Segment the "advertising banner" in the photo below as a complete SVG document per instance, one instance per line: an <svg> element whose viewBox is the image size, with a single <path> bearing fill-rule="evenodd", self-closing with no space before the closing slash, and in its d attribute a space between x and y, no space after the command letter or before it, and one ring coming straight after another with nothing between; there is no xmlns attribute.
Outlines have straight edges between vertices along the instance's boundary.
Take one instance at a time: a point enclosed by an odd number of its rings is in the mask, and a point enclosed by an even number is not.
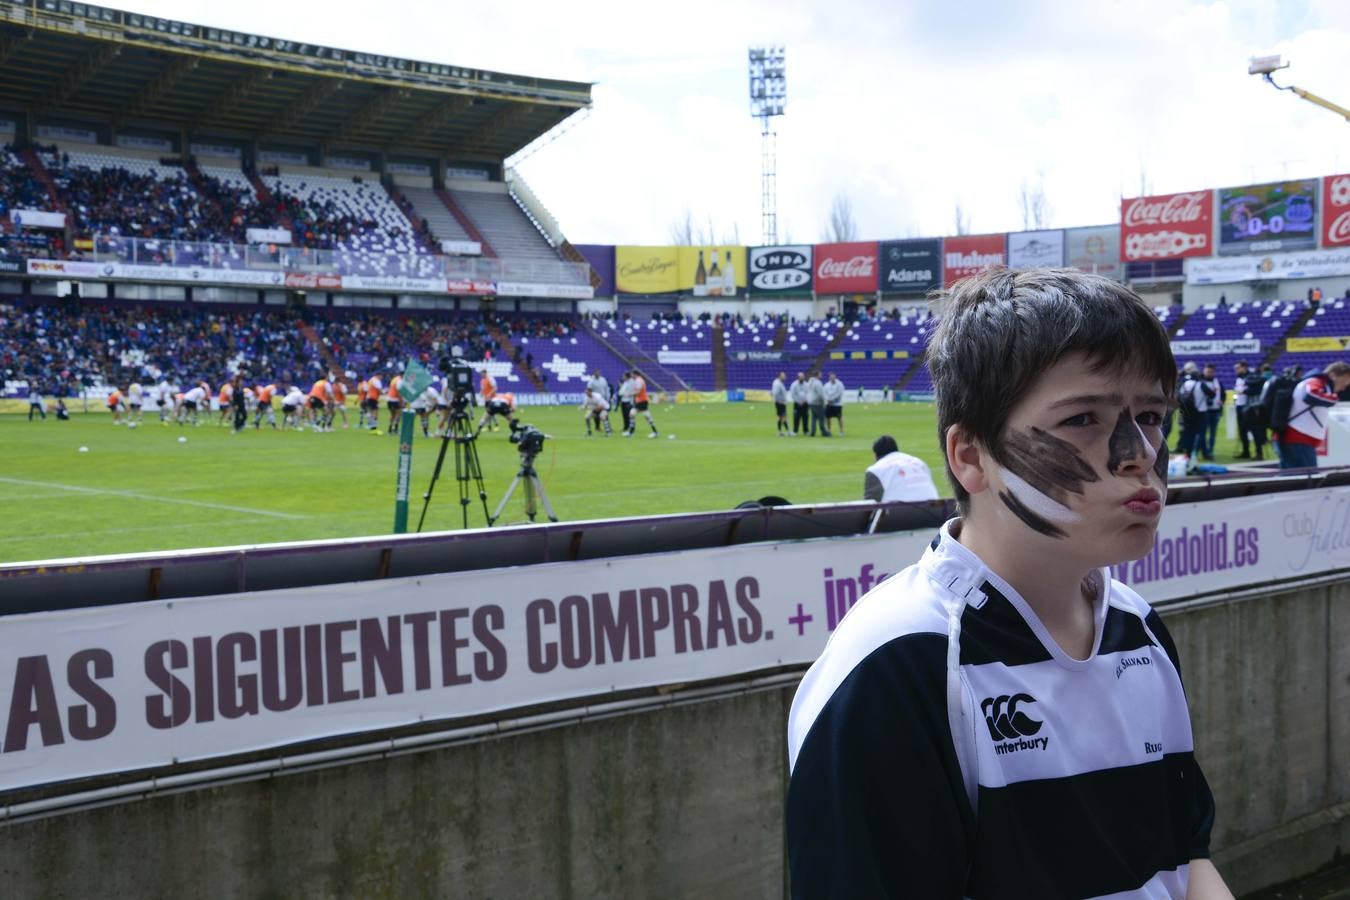
<svg viewBox="0 0 1350 900"><path fill-rule="evenodd" d="M347 290L393 292L401 292L442 293L446 291L446 284L444 280L398 276L379 276L343 275L343 287Z"/></svg>
<svg viewBox="0 0 1350 900"><path fill-rule="evenodd" d="M813 289L818 294L875 293L878 289L878 242L850 242L814 245L815 280Z"/></svg>
<svg viewBox="0 0 1350 900"><path fill-rule="evenodd" d="M746 248L742 246L720 246L678 247L678 288L680 292L687 292L696 297L736 297L746 286Z"/></svg>
<svg viewBox="0 0 1350 900"><path fill-rule="evenodd" d="M1258 354L1261 348L1259 339L1218 339L1216 340L1192 340L1172 341L1171 346L1174 356L1218 355L1239 354Z"/></svg>
<svg viewBox="0 0 1350 900"><path fill-rule="evenodd" d="M137 604L6 618L1 640L0 699L9 722L0 758L0 790L70 778L197 760L329 736L480 714L556 700L753 671L813 659L843 612L886 573L919 558L931 532L726 548Z"/></svg>
<svg viewBox="0 0 1350 900"><path fill-rule="evenodd" d="M497 284L491 281L467 279L456 280L452 279L447 282L448 293L460 295L487 295L497 293Z"/></svg>
<svg viewBox="0 0 1350 900"><path fill-rule="evenodd" d="M1120 225L1109 225L1067 229L1065 233L1065 265L1085 272L1119 280L1122 275L1119 252L1120 246Z"/></svg>
<svg viewBox="0 0 1350 900"><path fill-rule="evenodd" d="M1350 346L1350 336L1330 336L1326 337L1295 337L1287 339L1286 346L1286 351L1291 353L1310 352L1340 352Z"/></svg>
<svg viewBox="0 0 1350 900"><path fill-rule="evenodd" d="M505 296L584 300L594 298L594 292L590 285L564 284L548 284L499 281L496 285L496 293Z"/></svg>
<svg viewBox="0 0 1350 900"><path fill-rule="evenodd" d="M1015 268L1061 267L1064 263L1064 232L1060 230L1035 231L1008 233L1007 238L1008 267Z"/></svg>
<svg viewBox="0 0 1350 900"><path fill-rule="evenodd" d="M292 243L292 233L285 228L269 228L251 227L246 229L246 239L249 244L279 244L288 245Z"/></svg>
<svg viewBox="0 0 1350 900"><path fill-rule="evenodd" d="M1126 261L1170 259L1194 256L1207 256L1212 253L1213 215L1213 192L1208 190L1126 199L1121 202L1120 257Z"/></svg>
<svg viewBox="0 0 1350 900"><path fill-rule="evenodd" d="M882 242L879 246L880 268L880 290L884 293L922 295L942 287L942 239L915 239Z"/></svg>
<svg viewBox="0 0 1350 900"><path fill-rule="evenodd" d="M1350 275L1350 246L1346 248L1263 255L1238 256L1188 260L1186 268L1187 284L1216 284L1308 278L1323 278Z"/></svg>
<svg viewBox="0 0 1350 900"><path fill-rule="evenodd" d="M812 291L813 252L811 245L794 245L790 246L764 246L748 248L748 260L750 277L749 288L752 293L789 293L808 294Z"/></svg>
<svg viewBox="0 0 1350 900"><path fill-rule="evenodd" d="M1350 245L1350 174L1335 175L1321 178L1323 188L1322 203L1322 247L1329 248Z"/></svg>
<svg viewBox="0 0 1350 900"><path fill-rule="evenodd" d="M1317 245L1316 215L1319 187L1317 178L1240 187L1219 189L1220 219L1218 252L1229 254L1243 254L1311 248Z"/></svg>
<svg viewBox="0 0 1350 900"><path fill-rule="evenodd" d="M0 762L0 791L63 780L213 758L329 737L490 713L555 701L724 677L813 661L838 623L872 586L918 559L934 533L929 531L764 544L101 607L6 617L0 637L0 704L7 722ZM1303 490L1167 507L1148 555L1112 567L1112 575L1153 603L1321 574L1350 567L1350 487Z"/></svg>
<svg viewBox="0 0 1350 900"><path fill-rule="evenodd" d="M959 236L945 238L943 243L944 265L944 286L951 287L956 281L976 274L987 268L1006 264L1006 241L1004 233L995 235Z"/></svg>
<svg viewBox="0 0 1350 900"><path fill-rule="evenodd" d="M679 256L677 247L643 246L616 246L615 251L615 281L618 292L630 294L673 294L679 291Z"/></svg>
<svg viewBox="0 0 1350 900"><path fill-rule="evenodd" d="M284 286L286 276L280 271L265 271L163 266L105 263L100 265L102 277L125 280L240 285L265 287Z"/></svg>
<svg viewBox="0 0 1350 900"><path fill-rule="evenodd" d="M595 296L600 297L612 297L616 294L615 277L615 247L611 245L574 245L591 267L594 274L598 277L600 282L595 288Z"/></svg>
<svg viewBox="0 0 1350 900"><path fill-rule="evenodd" d="M659 350L657 356L658 362L663 365L711 365L711 350Z"/></svg>
<svg viewBox="0 0 1350 900"><path fill-rule="evenodd" d="M480 242L473 241L443 240L441 242L442 251L447 254L466 256L480 256L482 253L482 247Z"/></svg>
<svg viewBox="0 0 1350 900"><path fill-rule="evenodd" d="M28 275L63 278L72 276L79 277L97 278L102 277L103 266L98 263L82 261L62 260L50 260L28 259L27 264L27 271Z"/></svg>
<svg viewBox="0 0 1350 900"><path fill-rule="evenodd" d="M340 275L295 273L286 273L284 280L284 285L289 288L306 289L329 289L338 290L343 287L343 280Z"/></svg>
<svg viewBox="0 0 1350 900"><path fill-rule="evenodd" d="M19 257L0 257L0 273L9 274L23 274L28 270L24 259Z"/></svg>
<svg viewBox="0 0 1350 900"><path fill-rule="evenodd" d="M733 358L737 361L781 361L784 357L783 351L734 351Z"/></svg>
<svg viewBox="0 0 1350 900"><path fill-rule="evenodd" d="M64 213L51 212L27 209L13 209L10 213L10 220L15 227L54 229L65 229L66 217Z"/></svg>

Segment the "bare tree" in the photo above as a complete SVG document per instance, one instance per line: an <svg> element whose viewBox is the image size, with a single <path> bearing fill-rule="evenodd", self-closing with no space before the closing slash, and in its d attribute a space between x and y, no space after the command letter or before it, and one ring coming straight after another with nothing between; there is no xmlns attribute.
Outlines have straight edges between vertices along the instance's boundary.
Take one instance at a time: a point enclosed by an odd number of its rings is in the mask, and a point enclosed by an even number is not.
<svg viewBox="0 0 1350 900"><path fill-rule="evenodd" d="M670 229L670 236L672 244L678 246L691 246L695 244L695 233L694 218L692 213L687 207L681 217L672 222Z"/></svg>
<svg viewBox="0 0 1350 900"><path fill-rule="evenodd" d="M826 226L822 233L822 240L827 243L837 243L855 240L858 232L852 209L851 202L846 194L838 193L834 198Z"/></svg>
<svg viewBox="0 0 1350 900"><path fill-rule="evenodd" d="M969 211L964 208L962 201L958 199L955 203L954 214L954 226L956 235L965 235L969 234L971 225Z"/></svg>
<svg viewBox="0 0 1350 900"><path fill-rule="evenodd" d="M1138 196L1143 197L1151 195L1153 187L1151 180L1148 175L1145 161L1141 152L1139 159L1139 191Z"/></svg>
<svg viewBox="0 0 1350 900"><path fill-rule="evenodd" d="M1023 230L1037 230L1047 227L1050 222L1051 209L1045 191L1043 175L1039 173L1034 183L1023 180L1020 194Z"/></svg>

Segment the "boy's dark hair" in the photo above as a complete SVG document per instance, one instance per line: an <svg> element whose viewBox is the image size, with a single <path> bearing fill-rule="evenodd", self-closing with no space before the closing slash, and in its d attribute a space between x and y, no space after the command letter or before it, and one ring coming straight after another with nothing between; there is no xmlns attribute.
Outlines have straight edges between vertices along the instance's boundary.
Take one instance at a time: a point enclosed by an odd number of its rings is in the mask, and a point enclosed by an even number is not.
<svg viewBox="0 0 1350 900"><path fill-rule="evenodd" d="M882 435L875 440L872 446L873 453L876 459L880 459L889 454L898 451L898 446L894 437L889 435Z"/></svg>
<svg viewBox="0 0 1350 900"><path fill-rule="evenodd" d="M928 345L926 357L935 388L939 439L945 458L946 434L951 425L960 425L998 459L1002 454L1002 439L1009 414L1039 376L1065 356L1075 353L1085 353L1095 370L1139 374L1159 381L1170 402L1175 390L1176 367L1167 333L1152 310L1132 289L1106 278L1069 269L991 270L961 281L944 293L941 320ZM957 481L948 464L947 475L962 513L968 514L969 494Z"/></svg>

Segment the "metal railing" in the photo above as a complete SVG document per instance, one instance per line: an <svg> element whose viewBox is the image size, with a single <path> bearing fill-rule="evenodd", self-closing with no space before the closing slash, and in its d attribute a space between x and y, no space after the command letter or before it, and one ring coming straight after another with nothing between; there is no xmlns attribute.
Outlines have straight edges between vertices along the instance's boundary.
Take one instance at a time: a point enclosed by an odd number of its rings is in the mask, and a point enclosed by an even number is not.
<svg viewBox="0 0 1350 900"><path fill-rule="evenodd" d="M241 270L323 275L486 280L548 284L589 285L589 266L577 263L550 259L496 258L418 254L377 254L352 250L324 250L276 244L250 245L138 238L98 234L92 239L93 250L72 254L72 258L127 265L210 270Z"/></svg>

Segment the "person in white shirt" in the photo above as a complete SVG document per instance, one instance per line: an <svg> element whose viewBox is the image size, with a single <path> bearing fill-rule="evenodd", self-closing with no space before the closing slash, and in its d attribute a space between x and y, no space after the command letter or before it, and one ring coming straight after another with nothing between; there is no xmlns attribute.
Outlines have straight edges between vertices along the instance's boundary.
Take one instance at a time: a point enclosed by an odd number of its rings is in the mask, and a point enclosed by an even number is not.
<svg viewBox="0 0 1350 900"><path fill-rule="evenodd" d="M636 383L632 372L625 371L623 375L617 394L621 410L623 422L623 432L627 436L631 430L631 421L633 412L634 398L636 391Z"/></svg>
<svg viewBox="0 0 1350 900"><path fill-rule="evenodd" d="M792 432L789 428L787 420L787 406L789 395L786 383L786 373L781 371L771 385L771 394L775 407L777 419L777 435L782 436L791 436Z"/></svg>
<svg viewBox="0 0 1350 900"><path fill-rule="evenodd" d="M604 436L611 436L612 432L608 412L610 407L607 399L589 387L585 389L585 397L581 407L586 428L586 435L591 437L593 421L597 432L603 427Z"/></svg>
<svg viewBox="0 0 1350 900"><path fill-rule="evenodd" d="M130 408L129 420L139 424L143 420L142 407L145 398L145 392L141 384L137 382L132 382L128 389L128 404Z"/></svg>
<svg viewBox="0 0 1350 900"><path fill-rule="evenodd" d="M178 412L177 420L180 425L184 424L189 417L194 425L199 425L199 410L207 407L209 403L209 395L207 387L200 383L187 390L182 396L182 404Z"/></svg>
<svg viewBox="0 0 1350 900"><path fill-rule="evenodd" d="M170 405L173 399L173 389L166 379L162 379L155 388L155 401L159 411L161 424L167 425L167 419L170 413Z"/></svg>
<svg viewBox="0 0 1350 900"><path fill-rule="evenodd" d="M875 461L865 472L864 499L880 502L901 501L914 502L936 500L939 496L928 465L917 457L901 452L894 437L882 434L872 445Z"/></svg>
<svg viewBox="0 0 1350 900"><path fill-rule="evenodd" d="M430 413L443 403L441 394L434 383L426 388L410 405L410 409L417 413L424 437L429 437L429 425Z"/></svg>
<svg viewBox="0 0 1350 900"><path fill-rule="evenodd" d="M814 374L806 381L811 427L811 436L816 436L818 432L822 436L827 437L831 436L825 420L825 395L822 381Z"/></svg>
<svg viewBox="0 0 1350 900"><path fill-rule="evenodd" d="M809 389L804 372L798 372L795 380L789 388L789 396L793 405L793 424L792 431L794 436L799 433L805 434L808 429L809 401Z"/></svg>
<svg viewBox="0 0 1350 900"><path fill-rule="evenodd" d="M844 436L844 428L842 418L842 409L845 386L837 377L835 373L831 372L823 386L825 406L824 413L824 420L825 434L830 435L829 423L832 418L837 421L838 432L840 436Z"/></svg>
<svg viewBox="0 0 1350 900"><path fill-rule="evenodd" d="M610 385L597 368L592 374L590 379L588 380L587 385L593 392L609 401L611 397Z"/></svg>
<svg viewBox="0 0 1350 900"><path fill-rule="evenodd" d="M295 385L290 385L282 399L282 407L283 417L282 428L294 427L298 429L302 427L300 419L305 403L305 394Z"/></svg>

